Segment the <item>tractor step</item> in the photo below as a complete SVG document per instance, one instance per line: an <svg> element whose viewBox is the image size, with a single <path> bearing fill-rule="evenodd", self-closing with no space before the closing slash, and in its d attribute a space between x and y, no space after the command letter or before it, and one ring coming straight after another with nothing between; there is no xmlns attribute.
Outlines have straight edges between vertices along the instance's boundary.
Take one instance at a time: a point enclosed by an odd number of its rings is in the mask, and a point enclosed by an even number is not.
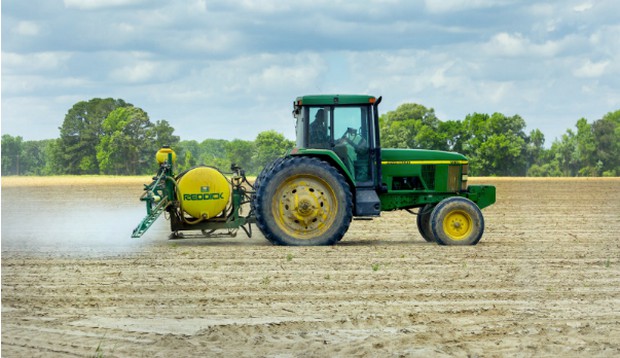
<svg viewBox="0 0 620 358"><path fill-rule="evenodd" d="M381 207L379 198L374 188L357 188L355 195L355 216L370 217L375 217L380 216Z"/></svg>

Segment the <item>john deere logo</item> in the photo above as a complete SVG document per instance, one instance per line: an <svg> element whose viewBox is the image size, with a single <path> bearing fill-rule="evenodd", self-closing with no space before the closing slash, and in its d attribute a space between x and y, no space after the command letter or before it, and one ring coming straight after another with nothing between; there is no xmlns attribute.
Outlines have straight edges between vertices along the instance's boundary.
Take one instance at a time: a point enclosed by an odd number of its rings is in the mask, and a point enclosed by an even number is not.
<svg viewBox="0 0 620 358"><path fill-rule="evenodd" d="M210 190L209 186L201 186L200 191L203 193L208 193Z"/></svg>

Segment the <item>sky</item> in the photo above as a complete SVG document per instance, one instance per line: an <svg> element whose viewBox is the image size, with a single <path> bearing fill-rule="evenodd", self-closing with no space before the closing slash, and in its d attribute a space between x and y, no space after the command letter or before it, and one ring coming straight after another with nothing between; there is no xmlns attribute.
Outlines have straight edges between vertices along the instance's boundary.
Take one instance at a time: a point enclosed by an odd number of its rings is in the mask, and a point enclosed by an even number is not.
<svg viewBox="0 0 620 358"><path fill-rule="evenodd" d="M612 0L529 1L525 0L295 0L235 0L219 1L197 0L5 0L1 2L1 59L2 65L1 132L29 140L57 138L66 113L75 103L93 98L120 98L146 111L153 122L166 119L183 140L203 140L209 138L253 140L260 131L274 129L292 140L295 136L291 105L298 95L330 93L382 95L381 115L405 103L418 103L433 109L440 120L463 120L469 113L499 113L524 117L528 131L538 128L545 134L547 147L583 117L591 122L620 107L620 1Z"/></svg>

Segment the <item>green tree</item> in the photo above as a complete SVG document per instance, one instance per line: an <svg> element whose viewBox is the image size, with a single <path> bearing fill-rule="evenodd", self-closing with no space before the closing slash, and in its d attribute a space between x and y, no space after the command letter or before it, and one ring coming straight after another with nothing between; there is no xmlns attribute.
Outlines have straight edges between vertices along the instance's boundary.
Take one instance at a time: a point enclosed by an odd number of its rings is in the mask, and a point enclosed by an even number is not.
<svg viewBox="0 0 620 358"><path fill-rule="evenodd" d="M578 174L579 166L578 159L576 155L576 151L577 143L575 133L569 128L558 141L556 138L551 147L551 152L553 155L553 159L557 164L562 176L574 176Z"/></svg>
<svg viewBox="0 0 620 358"><path fill-rule="evenodd" d="M620 118L614 121L614 111L603 118L591 124L584 118L579 119L575 125L576 131L568 129L559 140L554 141L550 149L553 159L563 176L598 176L602 175L613 176L618 175L618 170L620 150L620 125L616 125Z"/></svg>
<svg viewBox="0 0 620 358"><path fill-rule="evenodd" d="M576 125L577 129L577 133L575 137L576 143L576 151L575 155L579 168L578 172L580 176L596 176L600 175L597 168L596 145L594 135L591 124L590 125L584 117L578 120Z"/></svg>
<svg viewBox="0 0 620 358"><path fill-rule="evenodd" d="M200 143L200 158L199 162L208 165L213 166L225 171L229 169L231 165L231 161L227 153L229 143L227 140L219 139L207 139Z"/></svg>
<svg viewBox="0 0 620 358"><path fill-rule="evenodd" d="M193 156L191 151L187 150L186 150L183 157L183 161L181 165L180 163L179 170L182 171L187 170L195 166L196 166L196 162Z"/></svg>
<svg viewBox="0 0 620 358"><path fill-rule="evenodd" d="M526 143L527 137L524 133L525 121L520 116L516 115L509 117L497 112L492 115L475 113L467 116L463 122L464 138L463 151L471 160L470 170L473 175L496 175L505 176L526 175L527 164L526 155Z"/></svg>
<svg viewBox="0 0 620 358"><path fill-rule="evenodd" d="M444 121L439 123L438 131L442 138L438 143L439 144L437 149L444 150L459 152L463 151L464 140L463 125L461 121L450 120L448 121Z"/></svg>
<svg viewBox="0 0 620 358"><path fill-rule="evenodd" d="M196 159L200 153L200 147L197 141L193 140L188 141L180 141L176 146L171 147L177 154L177 167L179 172L184 171L193 167L197 165Z"/></svg>
<svg viewBox="0 0 620 358"><path fill-rule="evenodd" d="M46 157L46 161L44 171L44 175L57 175L67 173L63 166L64 164L64 153L61 139L57 139L53 139L48 142L45 149Z"/></svg>
<svg viewBox="0 0 620 358"><path fill-rule="evenodd" d="M286 152L294 147L295 143L292 141L287 139L281 134L273 130L265 131L258 134L254 142L256 150L254 156L254 164L258 173L266 165L277 158L283 156Z"/></svg>
<svg viewBox="0 0 620 358"><path fill-rule="evenodd" d="M391 111L385 114L380 117L380 129L382 146L386 148L413 148L436 149L447 149L446 137L439 129L440 121L436 116L432 108L429 109L419 104L411 103L407 103L398 107L395 111Z"/></svg>
<svg viewBox="0 0 620 358"><path fill-rule="evenodd" d="M543 133L538 129L536 129L531 131L529 136L526 139L526 145L525 152L526 150L527 169L529 172L529 168L534 165L540 165L543 159L545 154L545 150L544 146L545 138Z"/></svg>
<svg viewBox="0 0 620 358"><path fill-rule="evenodd" d="M596 160L601 162L602 166L600 174L607 176L615 176L620 175L620 110L606 114L602 119L595 121L592 125L592 130L596 147Z"/></svg>
<svg viewBox="0 0 620 358"><path fill-rule="evenodd" d="M103 133L102 123L115 108L132 106L121 99L115 99L109 98L105 99L95 98L88 101L82 101L75 104L67 113L60 129L60 146L63 150L62 155L57 159L60 161L59 168L62 168L64 174L95 174L99 173L99 165L97 157L97 146Z"/></svg>
<svg viewBox="0 0 620 358"><path fill-rule="evenodd" d="M157 120L152 128L155 142L155 147L160 148L165 145L172 147L174 147L178 144L180 140L179 136L174 135L174 128L165 120Z"/></svg>
<svg viewBox="0 0 620 358"><path fill-rule="evenodd" d="M49 174L47 171L47 162L51 160L48 150L50 144L56 140L50 139L46 140L32 141L25 141L23 144L23 154L22 158L21 171L23 175L45 175Z"/></svg>
<svg viewBox="0 0 620 358"><path fill-rule="evenodd" d="M559 162L555 158L555 153L550 149L543 148L545 140L544 135L540 130L536 129L531 131L529 136L527 139L526 149L528 164L527 176L538 177L554 177L563 176L559 166Z"/></svg>
<svg viewBox="0 0 620 358"><path fill-rule="evenodd" d="M20 175L24 149L23 146L23 138L20 136L14 137L5 133L1 139L1 167L2 175Z"/></svg>
<svg viewBox="0 0 620 358"><path fill-rule="evenodd" d="M226 148L226 156L229 162L237 165L241 167L249 174L256 174L257 168L253 161L253 154L255 150L254 142L239 139L235 139L227 143Z"/></svg>
<svg viewBox="0 0 620 358"><path fill-rule="evenodd" d="M528 170L527 176L536 177L557 177L562 176L562 172L560 170L558 166L558 162L554 160L550 162L541 164L532 164Z"/></svg>
<svg viewBox="0 0 620 358"><path fill-rule="evenodd" d="M152 170L153 156L158 148L155 142L155 137L152 124L149 119L147 113L136 107L119 107L110 113L102 124L103 134L100 142L97 146L97 159L99 163L101 173L117 175L133 175L146 173Z"/></svg>

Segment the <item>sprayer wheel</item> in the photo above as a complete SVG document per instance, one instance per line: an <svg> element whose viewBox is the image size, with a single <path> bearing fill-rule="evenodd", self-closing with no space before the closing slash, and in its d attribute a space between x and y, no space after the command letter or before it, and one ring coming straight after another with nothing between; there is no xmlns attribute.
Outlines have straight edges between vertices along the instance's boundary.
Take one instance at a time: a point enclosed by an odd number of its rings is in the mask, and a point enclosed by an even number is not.
<svg viewBox="0 0 620 358"><path fill-rule="evenodd" d="M274 244L297 246L332 245L343 237L349 227L352 217L352 195L348 184L340 173L326 162L313 157L287 157L277 163L261 181L256 193L254 203L257 225L267 239Z"/></svg>
<svg viewBox="0 0 620 358"><path fill-rule="evenodd" d="M431 229L430 220L431 214L433 210L433 205L428 204L423 207L419 209L416 221L419 232L426 242L435 242L436 240L433 234Z"/></svg>

